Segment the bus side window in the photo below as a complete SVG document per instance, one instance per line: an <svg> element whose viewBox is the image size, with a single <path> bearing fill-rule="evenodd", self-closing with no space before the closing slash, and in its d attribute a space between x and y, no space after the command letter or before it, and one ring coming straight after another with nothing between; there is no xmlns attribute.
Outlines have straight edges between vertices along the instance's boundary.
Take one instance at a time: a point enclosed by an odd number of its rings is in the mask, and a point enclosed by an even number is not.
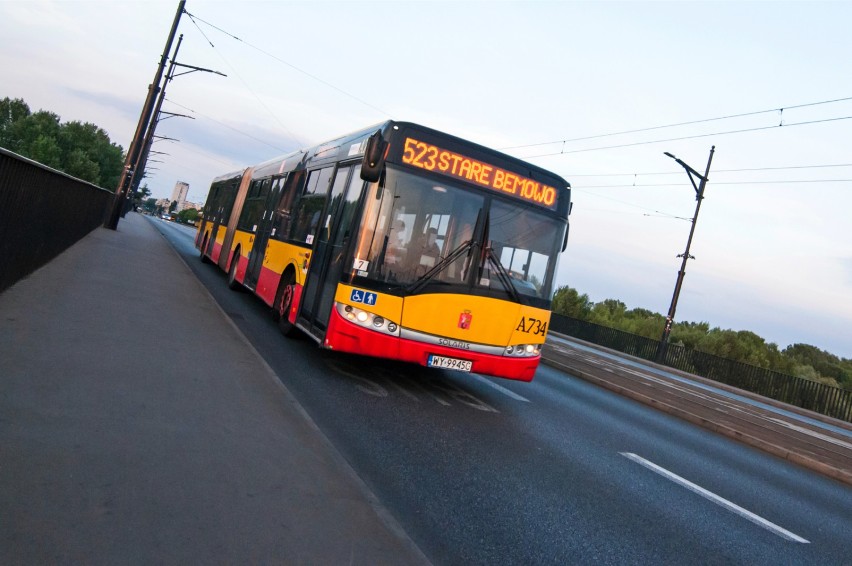
<svg viewBox="0 0 852 566"><path fill-rule="evenodd" d="M305 171L297 171L289 174L287 177L280 179L281 187L281 191L278 202L275 206L273 221L273 237L279 240L284 240L288 237L292 227L293 211L293 207L305 178Z"/></svg>
<svg viewBox="0 0 852 566"><path fill-rule="evenodd" d="M292 227L291 240L312 244L319 221L319 217L324 207L329 187L329 182L335 167L327 167L309 173L303 194L293 211L294 222Z"/></svg>
<svg viewBox="0 0 852 566"><path fill-rule="evenodd" d="M266 198L271 188L271 179L267 178L262 180L253 180L237 225L238 229L250 232L254 232L262 216Z"/></svg>

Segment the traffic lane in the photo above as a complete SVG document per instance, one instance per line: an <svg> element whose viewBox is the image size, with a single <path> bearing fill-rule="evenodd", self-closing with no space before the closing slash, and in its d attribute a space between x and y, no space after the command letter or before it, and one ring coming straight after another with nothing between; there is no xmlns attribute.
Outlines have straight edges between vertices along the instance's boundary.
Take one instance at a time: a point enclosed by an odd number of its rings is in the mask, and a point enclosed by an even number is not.
<svg viewBox="0 0 852 566"><path fill-rule="evenodd" d="M624 515L624 499L618 496L608 510L602 502L611 504L625 474L618 471L616 481L606 480L600 471L612 465L609 456L628 445L633 450L641 441L618 446L596 458L577 458L574 450L565 455L565 430L557 427L555 440L527 425L519 436L517 430L501 431L501 419L488 418L511 411L514 400L485 388L471 387L461 374L435 376L435 372L357 358L316 351L333 374L320 376L320 380L340 379L343 386L355 389L370 400L363 406L346 394L330 404L327 389L308 408L313 415L320 404L333 409L335 431L359 431L351 435L330 435L364 477L374 478L370 485L386 505L397 510L397 516L419 518L424 524L413 529L427 533L425 540L415 537L421 548L432 549L436 526L454 532L479 532L480 544L448 538L446 548L426 552L434 560L451 563L460 558L482 563L514 557L519 564L528 560L554 563L569 559L574 552L568 540L583 541L584 548L596 548L594 555L610 556L617 563L643 544L651 544L638 553L645 560L674 559L692 545L696 535L706 542L707 553L725 546L728 558L738 556L730 548L728 532L739 529L756 555L770 557L770 549L753 545L761 538L751 536L752 525L724 513L699 500L697 510L675 520L669 533L655 517L612 524L612 519ZM676 508L681 497L691 498L691 494L676 489L671 503L653 490L627 517L647 515L648 504L665 501L664 509ZM683 526L706 525L705 510L732 524L684 532ZM670 555L660 555L656 547L659 536L669 539L686 536ZM454 408L484 415L455 424L446 415ZM559 533L562 527L580 522L593 530L586 532ZM518 530L513 516L539 517ZM510 542L531 548L525 555L505 546ZM381 424L387 410L401 412L390 423ZM565 476L585 478L571 486L562 485ZM722 540L714 544L707 530L724 533ZM353 452L344 448L356 445L369 438L369 445ZM618 545L600 532L619 532ZM508 477L488 477L501 468ZM654 526L636 533L636 523ZM570 505L553 507L553 501L571 501ZM515 494L522 494L527 500L518 504ZM388 503L391 497L401 497L393 506ZM542 521L541 516L554 517L554 522ZM406 437L408 430L415 431L416 438ZM662 481L664 492L674 488ZM554 537L543 537L541 532L552 532ZM350 413L339 411L340 407L350 407ZM783 553L764 563L785 557ZM611 435L625 437L621 430ZM625 472L641 476L635 469ZM748 561L757 560L746 552ZM632 421L624 427L635 429ZM418 488L412 491L412 479Z"/></svg>
<svg viewBox="0 0 852 566"><path fill-rule="evenodd" d="M231 293L224 287L224 274L212 267L199 264L226 311L236 313L235 320L317 423L430 558L438 562L560 563L582 561L620 562L683 562L684 555L702 562L718 560L775 563L794 557L805 561L836 558L830 544L808 532L801 535L813 544L792 544L630 461L620 453L637 453L699 483L709 475L739 482L738 474L716 464L727 457L715 444L724 441L697 429L677 441L677 430L687 425L577 380L543 367L532 385L501 381L497 384L527 401L516 399L470 376L320 351L311 340L287 341L278 335L265 307L250 295ZM844 503L831 491L824 497L807 495L818 502L805 508L803 523L816 524L828 537L849 527L848 521L824 509L820 500ZM793 532L797 529L776 512L710 484L739 505L763 512ZM748 453L734 460L751 462Z"/></svg>
<svg viewBox="0 0 852 566"><path fill-rule="evenodd" d="M561 345L550 349L548 363L558 368L573 371L587 380L665 411L678 417L756 447L844 482L852 485L852 446L848 437L824 427L814 427L806 422L739 400L732 396L716 394L710 389L682 378L670 379L658 371L650 372L648 368L638 368L584 349L567 348Z"/></svg>
<svg viewBox="0 0 852 566"><path fill-rule="evenodd" d="M702 562L708 557L720 556L727 560L772 564L794 555L777 536L631 464L620 453L632 449L662 461L643 439L631 438L638 426L629 419L610 433L594 422L581 421L592 430L572 439L579 423L544 419L539 411L525 417L531 421L519 427L522 415L512 405L524 403L467 383L463 373L430 377L434 372L336 356L325 362L337 373L355 377L351 386L372 398L366 407L349 397L342 401L353 410L347 414L339 413L339 430L352 431L352 423L361 420L359 432L339 438L349 448L370 439L366 445L347 453L362 474L373 479L372 485L385 504L396 511L409 532L426 533L416 541L436 562L564 563L577 557L618 563L638 558L645 562L682 560L685 553L696 551ZM418 402L416 389L396 390L394 375L405 375L424 386ZM795 501L791 510L779 512L751 505L783 526L786 512L797 512ZM441 391L461 391L465 402L453 403L452 396L441 397ZM674 461L694 456L707 468L715 464L692 455L675 454ZM642 430L652 445L658 443L660 435ZM387 422L381 419L389 410L403 413ZM700 438L707 434L698 428L694 433ZM798 555L811 560L808 549ZM641 415L645 407L630 407ZM614 438L627 439L609 446ZM363 424L363 414L373 422ZM589 387L578 381L580 391Z"/></svg>
<svg viewBox="0 0 852 566"><path fill-rule="evenodd" d="M552 443L559 444L565 429L558 421L568 407L578 412L570 430L578 436L594 435L605 444L606 452L622 454L635 453L807 538L814 544L824 545L841 558L848 549L848 536L844 534L852 527L852 490L841 483L685 422L628 399L616 396L624 402L612 403L610 392L596 387L574 388L571 383L584 382L549 367L539 369L535 381L546 399L554 400L552 405L543 404L543 414L535 419L535 423L554 423L550 430L542 430L538 437L550 437ZM631 474L641 474L635 466L629 469ZM530 394L533 403L538 400Z"/></svg>

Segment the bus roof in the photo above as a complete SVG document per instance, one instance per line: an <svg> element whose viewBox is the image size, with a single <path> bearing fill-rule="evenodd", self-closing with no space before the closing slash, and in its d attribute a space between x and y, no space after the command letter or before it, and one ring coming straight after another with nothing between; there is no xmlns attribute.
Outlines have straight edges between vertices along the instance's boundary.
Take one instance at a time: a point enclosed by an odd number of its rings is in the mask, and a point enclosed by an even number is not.
<svg viewBox="0 0 852 566"><path fill-rule="evenodd" d="M464 139L414 123L389 120L350 133L306 149L295 151L255 165L252 174L253 179L283 174L298 168L363 157L367 139L378 131L390 145L386 162L404 167L425 169L437 174L448 175L484 188L492 189L519 200L567 213L568 198L563 196L570 188L570 184L559 175L518 158ZM430 168L426 162L420 162L412 156L412 142L417 142L421 151L433 151L459 166L461 173L450 167L444 168L437 164ZM542 193L541 186L552 191L552 197ZM231 178L240 172L220 177L213 181Z"/></svg>

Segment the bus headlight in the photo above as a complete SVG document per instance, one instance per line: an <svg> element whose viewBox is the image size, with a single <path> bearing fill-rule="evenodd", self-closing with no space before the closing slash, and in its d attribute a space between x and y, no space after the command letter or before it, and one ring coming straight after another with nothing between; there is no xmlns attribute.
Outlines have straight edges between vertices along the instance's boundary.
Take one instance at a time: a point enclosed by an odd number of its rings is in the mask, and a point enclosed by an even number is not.
<svg viewBox="0 0 852 566"><path fill-rule="evenodd" d="M399 336L399 328L398 324L383 317L358 308L351 305L346 305L339 303L335 303L335 308L340 315L347 320L359 326L383 333L395 336Z"/></svg>
<svg viewBox="0 0 852 566"><path fill-rule="evenodd" d="M520 344L518 345L511 345L506 348L504 356L513 357L532 357L539 356L541 352L541 344Z"/></svg>

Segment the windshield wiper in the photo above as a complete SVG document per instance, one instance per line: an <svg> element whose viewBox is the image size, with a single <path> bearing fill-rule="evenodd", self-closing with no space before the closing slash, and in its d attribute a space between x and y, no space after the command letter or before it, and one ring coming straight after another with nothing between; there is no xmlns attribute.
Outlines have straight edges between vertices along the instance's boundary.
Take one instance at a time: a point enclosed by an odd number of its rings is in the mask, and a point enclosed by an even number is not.
<svg viewBox="0 0 852 566"><path fill-rule="evenodd" d="M458 258L462 256L466 251L479 246L478 242L475 242L471 239L461 244L449 254L438 262L437 264L407 287L405 289L408 294L415 293L421 289Z"/></svg>
<svg viewBox="0 0 852 566"><path fill-rule="evenodd" d="M521 304L525 304L513 283L511 277L500 262L495 256L491 247L486 248L486 257L495 268L498 274L498 278L513 300Z"/></svg>

